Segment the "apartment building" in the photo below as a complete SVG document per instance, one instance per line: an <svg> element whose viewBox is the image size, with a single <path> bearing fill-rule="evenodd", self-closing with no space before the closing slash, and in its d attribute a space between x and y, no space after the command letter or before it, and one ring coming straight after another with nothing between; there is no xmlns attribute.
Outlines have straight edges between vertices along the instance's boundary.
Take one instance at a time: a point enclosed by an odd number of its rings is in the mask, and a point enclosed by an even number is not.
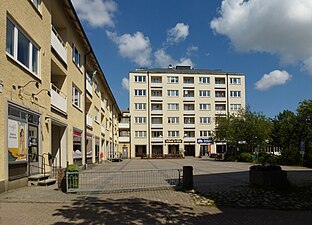
<svg viewBox="0 0 312 225"><path fill-rule="evenodd" d="M119 122L119 145L118 152L120 157L123 158L131 158L130 133L130 119L131 121L130 111L128 110L122 110L121 112L121 116Z"/></svg>
<svg viewBox="0 0 312 225"><path fill-rule="evenodd" d="M188 66L178 66L175 68L171 67L164 69L139 69L130 72L129 76L130 84L130 103L131 125L131 157L140 157L143 155L150 157L154 155L182 154L197 157L212 153L220 153L226 151L226 143L214 143L211 138L213 132L216 126L215 118L219 116L224 116L230 113L234 113L245 107L245 75L240 73L225 72L221 70L205 70L193 69Z"/></svg>
<svg viewBox="0 0 312 225"><path fill-rule="evenodd" d="M1 70L0 79L0 113L2 122L0 124L0 148L4 151L0 151L0 192L16 187L26 185L28 176L41 173L43 168L47 171L53 171L72 163L83 165L94 163L110 158L118 148L118 122L120 111L85 33L70 0L56 0L52 1L44 0L0 0L0 66Z"/></svg>

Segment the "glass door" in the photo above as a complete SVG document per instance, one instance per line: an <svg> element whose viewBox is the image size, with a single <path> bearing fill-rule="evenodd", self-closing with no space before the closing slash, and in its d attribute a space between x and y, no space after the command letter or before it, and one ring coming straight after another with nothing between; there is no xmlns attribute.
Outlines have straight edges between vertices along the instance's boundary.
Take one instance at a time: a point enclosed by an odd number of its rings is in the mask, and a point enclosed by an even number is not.
<svg viewBox="0 0 312 225"><path fill-rule="evenodd" d="M39 156L38 137L38 126L30 125L28 127L28 152L29 170L29 175L38 174L40 170L39 165L39 159L38 154Z"/></svg>

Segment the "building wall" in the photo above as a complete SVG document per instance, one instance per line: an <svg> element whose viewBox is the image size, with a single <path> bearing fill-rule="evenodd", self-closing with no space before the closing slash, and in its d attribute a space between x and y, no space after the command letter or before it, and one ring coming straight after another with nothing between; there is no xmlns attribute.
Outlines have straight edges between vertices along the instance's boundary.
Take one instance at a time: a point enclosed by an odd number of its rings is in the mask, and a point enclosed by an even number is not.
<svg viewBox="0 0 312 225"><path fill-rule="evenodd" d="M207 142L211 135L207 136L202 136L199 131L208 131L212 132L215 128L215 118L218 116L224 116L230 113L237 113L238 110L230 110L232 104L240 104L241 108L245 108L245 78L243 74L233 73L228 73L221 71L195 70L160 69L141 69L129 73L130 87L130 103L131 125L131 141L132 157L135 157L135 152L136 146L141 145L146 146L146 154L151 156L153 147L155 155L159 150L162 154L179 153L184 153L186 155L193 155L197 157L202 155L209 150L210 153L215 153L224 150L224 143L209 143L199 144L198 142L202 141ZM151 104L162 104L162 112L152 112ZM191 113L184 110L184 104L194 104L194 112ZM135 103L146 103L146 110L135 110ZM200 117L210 117L211 121L209 124L200 124ZM176 124L168 124L168 117L178 117L179 122ZM136 124L136 117L146 117L146 124ZM135 90L146 90L146 96L134 96ZM179 105L179 110L168 110L168 104L173 103ZM162 131L162 137L155 138L151 137L152 131ZM202 84L198 81L200 77L207 77L211 81L207 84ZM179 131L179 137L168 137L168 131ZM157 117L162 119L162 124L156 125L152 125L152 120ZM178 91L178 97L168 96L168 90L174 90ZM137 131L147 131L146 137L135 137ZM167 79L170 77L178 77L179 83L169 83ZM210 104L210 110L202 110L199 108L200 104ZM145 82L135 82L135 76L145 76ZM152 96L152 92L157 90L162 91L162 97ZM199 91L210 91L210 95L203 97L199 96ZM240 97L230 97L231 91L240 91ZM240 84L231 84L232 78L240 78ZM155 77L161 78L162 82L159 84L152 83ZM187 98L182 95L188 95L193 92L195 97ZM191 117L191 124L187 124L189 119L185 117ZM184 79L191 80L191 83L185 83ZM192 132L190 137L189 133L185 134L184 132ZM220 80L225 84L218 84ZM177 147L172 147L172 145L177 145ZM217 107L226 107L220 109Z"/></svg>
<svg viewBox="0 0 312 225"><path fill-rule="evenodd" d="M92 154L91 163L100 162L99 156L96 160L95 147L95 140L99 140L100 146L102 142L115 146L114 150L117 151L118 139L118 119L120 112L113 95L105 79L104 74L96 59L92 49L73 9L70 1L57 0L53 1L43 0L38 11L30 0L24 1L13 0L9 1L0 0L0 66L1 70L0 79L0 84L3 84L3 89L0 95L0 113L1 117L0 130L0 148L4 150L0 152L0 192L17 186L26 184L27 176L41 171L35 172L27 166L25 176L17 177L10 179L11 164L9 163L8 134L10 127L12 116L7 115L9 105L16 107L28 115L38 115L38 135L39 162L44 159L48 165L48 154L52 154L53 167L47 166L47 171L61 167L66 167L67 163L78 163L83 165L87 162L86 158L85 141L86 132L92 136ZM23 33L39 50L38 75L33 73L6 51L7 17L19 29L18 33ZM86 89L86 71L99 71L94 79L98 84L98 91L94 92L95 83L91 83L93 87L92 97L86 97L90 107L88 113L92 114L93 125L91 129L85 127L86 121L85 99ZM30 158L30 148L35 150L36 144L35 139L28 140L30 134L28 130L32 122L28 117L24 125L17 123L19 127L25 126L28 132L26 136L27 159ZM80 133L81 145L81 157L78 161L73 158L74 143L77 139L73 132ZM80 107L73 105L73 85L81 92L80 101ZM58 43L63 43L64 52L58 50L53 40L53 34L58 37ZM106 119L111 120L111 133L108 126L104 133L100 129ZM74 62L73 55L74 47L80 54L80 65ZM94 107L99 108L99 120L94 123ZM102 150L103 156L101 160L107 159L107 149L100 148L98 156ZM55 98L64 101L64 105L59 105L60 101L53 102ZM107 101L107 107L103 107L102 101ZM56 31L52 33L52 27Z"/></svg>

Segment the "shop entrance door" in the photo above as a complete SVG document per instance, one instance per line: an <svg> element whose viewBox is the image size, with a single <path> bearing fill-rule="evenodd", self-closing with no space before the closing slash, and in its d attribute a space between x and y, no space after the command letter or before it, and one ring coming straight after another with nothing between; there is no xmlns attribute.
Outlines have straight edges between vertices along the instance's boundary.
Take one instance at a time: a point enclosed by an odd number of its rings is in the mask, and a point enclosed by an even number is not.
<svg viewBox="0 0 312 225"><path fill-rule="evenodd" d="M28 154L29 170L28 172L30 176L36 174L38 174L40 170L39 165L39 159L38 154L39 156L38 139L38 126L30 125L28 125Z"/></svg>

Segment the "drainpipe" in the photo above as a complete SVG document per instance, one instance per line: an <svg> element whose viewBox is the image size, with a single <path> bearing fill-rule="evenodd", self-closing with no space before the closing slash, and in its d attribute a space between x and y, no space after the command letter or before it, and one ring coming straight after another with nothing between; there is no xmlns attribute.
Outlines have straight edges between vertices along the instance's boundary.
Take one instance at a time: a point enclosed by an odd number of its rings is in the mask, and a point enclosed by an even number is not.
<svg viewBox="0 0 312 225"><path fill-rule="evenodd" d="M150 135L151 131L150 127L151 127L150 123L151 119L150 116L151 118L150 106L151 102L150 104L150 86L149 75L149 71L147 71L147 83L148 87L147 94L148 99L147 104L148 110L147 108L148 112L148 129L147 133L148 147L149 154L147 155L151 156L151 150Z"/></svg>
<svg viewBox="0 0 312 225"><path fill-rule="evenodd" d="M87 117L86 109L87 93L86 86L87 86L86 82L87 70L86 72L87 64L87 56L91 54L91 51L89 51L85 54L84 61L84 67L85 65L84 72L84 113L85 111L84 120L84 146L85 164L85 169L87 169L87 120L86 115Z"/></svg>

